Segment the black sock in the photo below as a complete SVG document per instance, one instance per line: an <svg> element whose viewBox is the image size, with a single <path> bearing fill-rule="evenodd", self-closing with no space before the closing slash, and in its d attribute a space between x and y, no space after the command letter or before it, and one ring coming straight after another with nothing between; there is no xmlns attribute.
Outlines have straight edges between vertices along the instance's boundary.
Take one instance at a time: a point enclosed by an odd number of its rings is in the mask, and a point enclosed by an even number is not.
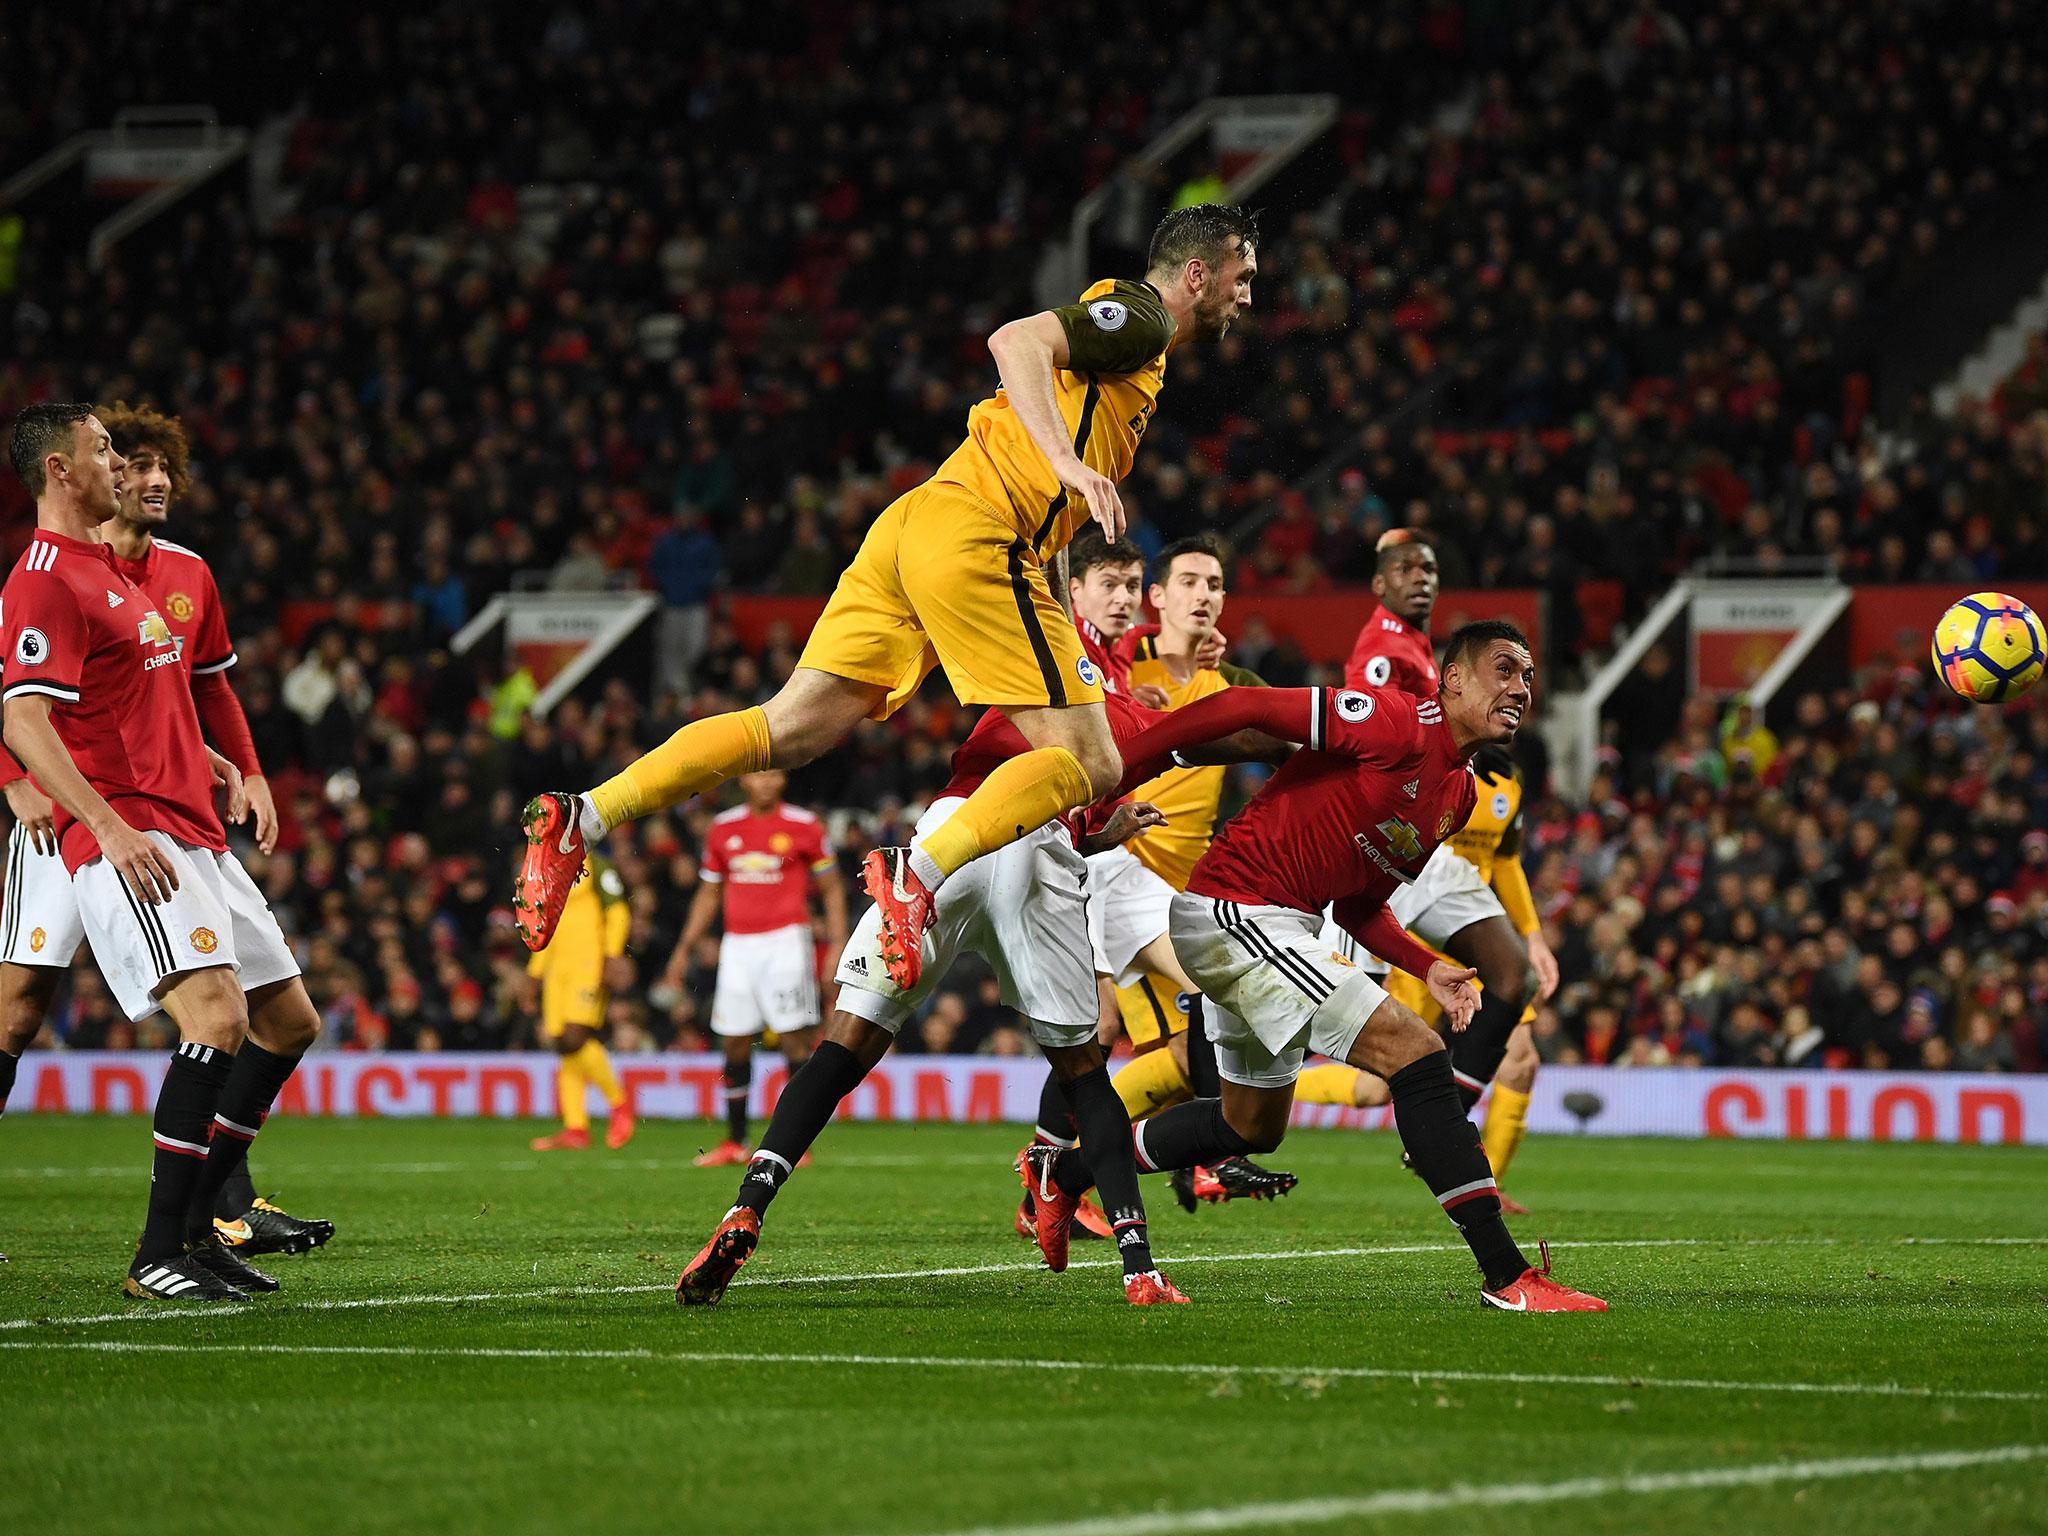
<svg viewBox="0 0 2048 1536"><path fill-rule="evenodd" d="M1221 1084L1214 1044L1207 1036L1203 1011L1203 1000L1199 994L1192 994L1189 1000L1187 1042L1187 1073L1192 1095L1198 1099L1221 1098Z"/></svg>
<svg viewBox="0 0 2048 1536"><path fill-rule="evenodd" d="M1135 1163L1140 1172L1156 1172L1208 1164L1249 1153L1253 1148L1225 1120L1220 1099L1199 1099L1171 1107L1139 1123L1134 1132ZM1065 1153L1056 1162L1055 1177L1061 1188L1072 1193L1087 1189L1090 1170L1085 1160L1075 1153Z"/></svg>
<svg viewBox="0 0 2048 1536"><path fill-rule="evenodd" d="M137 1257L147 1262L174 1258L184 1251L192 1198L206 1167L213 1119L234 1062L226 1052L194 1042L184 1042L176 1049L160 1088L153 1124L155 1150L147 1219Z"/></svg>
<svg viewBox="0 0 2048 1536"><path fill-rule="evenodd" d="M219 1194L235 1171L245 1169L249 1148L267 1118L279 1092L298 1065L300 1057L274 1054L248 1039L236 1054L215 1110L209 1154L193 1196L188 1218L188 1236L196 1240L209 1232Z"/></svg>
<svg viewBox="0 0 2048 1536"><path fill-rule="evenodd" d="M1413 1165L1467 1241L1490 1290L1509 1284L1530 1266L1503 1224L1497 1186L1453 1075L1448 1051L1437 1050L1397 1072L1388 1080L1398 1129Z"/></svg>
<svg viewBox="0 0 2048 1536"><path fill-rule="evenodd" d="M1504 1060L1510 1037L1525 1008L1522 997L1497 996L1491 991L1482 992L1482 1003L1467 1029L1450 1035L1450 1056L1456 1082L1467 1112L1476 1104Z"/></svg>
<svg viewBox="0 0 2048 1536"><path fill-rule="evenodd" d="M834 1042L823 1041L783 1088L763 1139L744 1176L735 1203L763 1214L795 1166L829 1122L841 1102L867 1075L856 1054Z"/></svg>
<svg viewBox="0 0 2048 1536"><path fill-rule="evenodd" d="M1072 1110L1081 1156L1086 1160L1118 1242L1125 1275L1140 1274L1154 1269L1128 1113L1114 1088L1106 1066L1100 1065L1076 1079L1059 1085Z"/></svg>
<svg viewBox="0 0 2048 1536"><path fill-rule="evenodd" d="M749 1119L748 1104L752 1073L752 1058L751 1053L738 1060L727 1058L723 1069L728 1140L744 1145L747 1137Z"/></svg>
<svg viewBox="0 0 2048 1536"><path fill-rule="evenodd" d="M222 1220L236 1221L254 1207L257 1196L245 1157L228 1177L215 1200L214 1215Z"/></svg>
<svg viewBox="0 0 2048 1536"><path fill-rule="evenodd" d="M1035 1136L1041 1142L1063 1148L1074 1148L1078 1143L1078 1129L1068 1096L1059 1083L1056 1074L1048 1069L1042 1089Z"/></svg>
<svg viewBox="0 0 2048 1536"><path fill-rule="evenodd" d="M5 1106L16 1078L20 1057L0 1050L0 1114L4 1114Z"/></svg>

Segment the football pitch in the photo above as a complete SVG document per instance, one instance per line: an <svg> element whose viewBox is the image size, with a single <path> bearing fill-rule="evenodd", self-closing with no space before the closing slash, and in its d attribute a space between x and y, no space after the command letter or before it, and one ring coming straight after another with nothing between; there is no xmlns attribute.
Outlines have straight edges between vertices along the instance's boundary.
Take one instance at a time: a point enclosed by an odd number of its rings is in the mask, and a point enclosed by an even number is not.
<svg viewBox="0 0 2048 1536"><path fill-rule="evenodd" d="M1076 1267L1054 1277L1010 1228L1019 1128L835 1125L770 1213L761 1250L717 1309L678 1310L672 1282L730 1201L737 1171L690 1168L711 1127L650 1122L622 1153L529 1154L530 1124L284 1120L257 1147L259 1187L289 1208L340 1224L327 1251L264 1261L286 1289L238 1309L206 1311L124 1301L116 1289L141 1216L147 1121L21 1116L0 1124L0 1384L0 1530L153 1534L194 1518L289 1532L871 1533L1474 1532L2042 1532L2048 1519L2048 1152L1994 1148L1532 1138L1509 1184L1537 1213L1513 1223L1529 1252L1547 1235L1560 1278L1608 1298L1609 1315L1520 1317L1480 1309L1471 1261L1385 1134L1298 1131L1270 1162L1303 1175L1288 1200L1180 1212L1162 1180L1146 1180L1156 1250L1193 1307L1126 1307L1106 1244L1076 1244Z"/></svg>

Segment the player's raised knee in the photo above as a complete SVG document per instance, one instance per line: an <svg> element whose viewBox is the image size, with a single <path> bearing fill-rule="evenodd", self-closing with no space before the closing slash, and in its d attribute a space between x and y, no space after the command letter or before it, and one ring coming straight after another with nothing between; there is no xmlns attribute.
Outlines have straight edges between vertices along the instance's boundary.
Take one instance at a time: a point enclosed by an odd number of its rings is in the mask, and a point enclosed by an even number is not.
<svg viewBox="0 0 2048 1536"><path fill-rule="evenodd" d="M1348 1059L1351 1064L1386 1078L1436 1051L1446 1050L1441 1037L1410 1009L1390 996L1378 1004L1358 1036Z"/></svg>

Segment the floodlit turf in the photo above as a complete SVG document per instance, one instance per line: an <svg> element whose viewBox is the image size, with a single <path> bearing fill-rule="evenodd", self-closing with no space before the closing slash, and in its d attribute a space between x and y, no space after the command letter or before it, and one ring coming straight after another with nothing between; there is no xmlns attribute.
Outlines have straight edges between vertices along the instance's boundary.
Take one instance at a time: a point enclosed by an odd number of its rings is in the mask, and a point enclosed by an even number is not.
<svg viewBox="0 0 2048 1536"><path fill-rule="evenodd" d="M1014 1129L836 1126L772 1212L761 1251L719 1309L679 1311L669 1287L730 1200L736 1172L689 1168L708 1127L649 1123L624 1153L528 1154L531 1125L280 1121L258 1146L259 1188L342 1229L326 1253L271 1261L286 1290L231 1315L124 1302L115 1290L141 1214L146 1122L13 1116L0 1129L0 1381L0 1531L150 1533L193 1522L289 1532L936 1533L1037 1525L1121 1533L1215 1530L1915 1533L2041 1532L2048 1520L2048 1153L2021 1150L1543 1139L1529 1142L1510 1184L1539 1214L1515 1223L1530 1250L1547 1234L1561 1277L1610 1298L1609 1316L1525 1318L1480 1310L1470 1262L1386 1135L1301 1131L1270 1161L1304 1175L1289 1200L1181 1213L1151 1179L1155 1246L1194 1307L1127 1309L1102 1244L1076 1245L1077 1269L1052 1277L1012 1231ZM2008 1460L1948 1466L1945 1455L2017 1448Z"/></svg>

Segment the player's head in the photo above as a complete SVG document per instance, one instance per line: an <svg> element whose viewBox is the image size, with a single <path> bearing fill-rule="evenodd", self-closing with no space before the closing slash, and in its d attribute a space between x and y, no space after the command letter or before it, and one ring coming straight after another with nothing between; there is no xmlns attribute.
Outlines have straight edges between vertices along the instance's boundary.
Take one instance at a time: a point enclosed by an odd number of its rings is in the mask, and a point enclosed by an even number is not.
<svg viewBox="0 0 2048 1536"><path fill-rule="evenodd" d="M189 489L188 444L182 423L149 407L118 402L99 411L100 418L128 463L118 516L122 522L142 528L156 527L167 521L171 501L183 497Z"/></svg>
<svg viewBox="0 0 2048 1536"><path fill-rule="evenodd" d="M1162 629L1173 637L1202 639L1217 629L1225 602L1226 570L1223 546L1210 534L1194 534L1164 546L1154 561L1154 577L1147 597L1159 615Z"/></svg>
<svg viewBox="0 0 2048 1536"><path fill-rule="evenodd" d="M1143 552L1127 538L1111 542L1092 530L1074 541L1069 550L1069 603L1076 617L1084 619L1111 641L1121 638L1134 620L1141 600L1145 569Z"/></svg>
<svg viewBox="0 0 2048 1536"><path fill-rule="evenodd" d="M1447 722L1460 746L1469 751L1483 745L1511 743L1532 701L1535 671L1528 639L1521 629L1509 620L1489 619L1470 622L1452 633L1442 663L1439 692Z"/></svg>
<svg viewBox="0 0 2048 1536"><path fill-rule="evenodd" d="M90 405L79 403L41 403L25 407L15 418L9 452L11 468L42 509L50 505L95 525L109 520L117 509L125 462Z"/></svg>
<svg viewBox="0 0 2048 1536"><path fill-rule="evenodd" d="M771 810L782 801L787 782L787 774L781 769L768 769L741 775L739 781L742 792L748 806L757 813Z"/></svg>
<svg viewBox="0 0 2048 1536"><path fill-rule="evenodd" d="M1258 214L1244 208L1215 204L1199 204L1172 210L1161 220L1152 237L1147 256L1147 280L1162 293L1188 339L1219 340L1239 314L1250 307L1252 282L1257 272Z"/></svg>
<svg viewBox="0 0 2048 1536"><path fill-rule="evenodd" d="M1371 587L1385 609L1418 628L1427 631L1439 588L1439 569L1433 549L1424 536L1408 528L1393 528L1382 534L1376 545L1376 568Z"/></svg>

